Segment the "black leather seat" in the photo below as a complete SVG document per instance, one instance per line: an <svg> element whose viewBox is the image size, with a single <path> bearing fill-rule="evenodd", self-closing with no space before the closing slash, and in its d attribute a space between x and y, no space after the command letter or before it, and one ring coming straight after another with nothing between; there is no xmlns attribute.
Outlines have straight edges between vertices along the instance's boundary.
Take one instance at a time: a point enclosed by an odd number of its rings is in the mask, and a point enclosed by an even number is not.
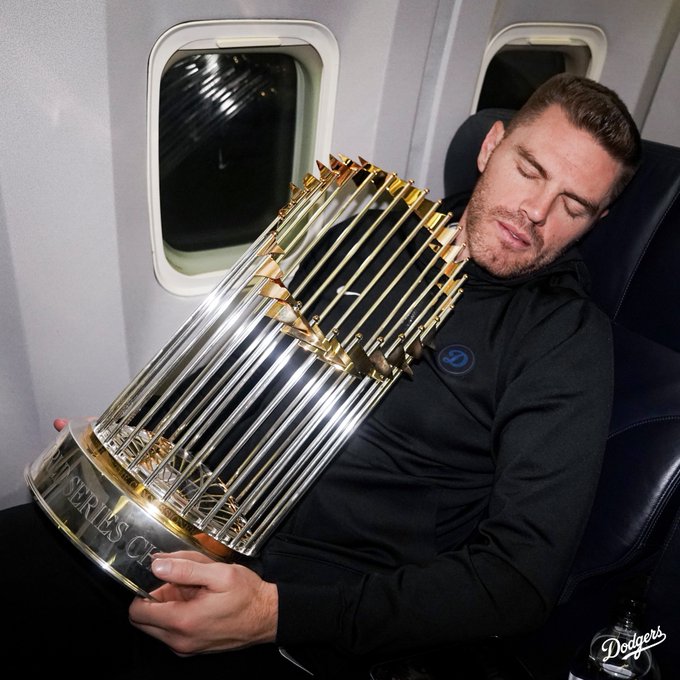
<svg viewBox="0 0 680 680"><path fill-rule="evenodd" d="M508 653L521 660L528 677L543 680L567 680L569 663L577 648L609 621L613 605L621 594L631 591L646 600L645 630L661 627L668 640L654 648L663 679L680 677L680 434L680 148L644 140L642 166L626 191L611 208L610 213L579 245L591 272L593 298L612 319L615 342L615 397L609 439L597 495L583 541L556 611L543 628L519 640L507 641ZM446 157L445 190L456 200L469 193L477 177L475 159L485 133L496 119L510 120L511 110L484 110L470 117L454 136Z"/></svg>

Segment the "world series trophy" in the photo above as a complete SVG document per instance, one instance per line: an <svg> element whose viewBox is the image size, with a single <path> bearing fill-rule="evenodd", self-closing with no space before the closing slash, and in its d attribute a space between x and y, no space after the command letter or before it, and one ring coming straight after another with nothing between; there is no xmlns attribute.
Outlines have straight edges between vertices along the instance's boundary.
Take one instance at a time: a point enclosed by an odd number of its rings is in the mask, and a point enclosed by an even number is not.
<svg viewBox="0 0 680 680"><path fill-rule="evenodd" d="M26 468L25 478L37 504L72 542L104 570L138 594L148 597L161 583L150 570L152 553L191 549L228 562L235 554L256 555L272 532L342 448L347 439L400 376L413 374L413 365L462 292L464 260L458 258L464 246L456 243L458 228L424 190L359 158L359 163L342 156L318 166L318 176L307 175L299 188L291 185L291 200L168 342L97 419L72 420L35 462Z"/></svg>

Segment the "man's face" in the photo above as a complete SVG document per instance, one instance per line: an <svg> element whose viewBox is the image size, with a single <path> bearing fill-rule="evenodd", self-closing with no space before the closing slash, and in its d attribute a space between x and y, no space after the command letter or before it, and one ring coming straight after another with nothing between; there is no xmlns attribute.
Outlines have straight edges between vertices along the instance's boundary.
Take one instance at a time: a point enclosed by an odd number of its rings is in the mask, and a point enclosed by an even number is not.
<svg viewBox="0 0 680 680"><path fill-rule="evenodd" d="M488 133L478 157L478 166L482 174L461 221L463 229L461 241L466 241L471 258L491 273L500 277L513 277L539 268L551 262L573 242L587 232L594 222L606 213L611 189L621 170L621 165L608 154L590 134L573 126L558 105L552 105L532 122L518 127L506 136L502 123L497 122Z"/></svg>

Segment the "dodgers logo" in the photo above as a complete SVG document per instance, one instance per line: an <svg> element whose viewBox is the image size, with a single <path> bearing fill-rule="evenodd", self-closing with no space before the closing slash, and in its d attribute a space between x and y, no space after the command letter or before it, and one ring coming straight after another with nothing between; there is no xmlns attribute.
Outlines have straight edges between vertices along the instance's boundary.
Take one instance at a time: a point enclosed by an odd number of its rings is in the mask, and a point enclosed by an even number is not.
<svg viewBox="0 0 680 680"><path fill-rule="evenodd" d="M473 367L475 362L475 358L472 350L465 346L456 344L457 345L450 345L440 351L437 358L437 362L440 369L447 373L454 375L462 375L470 371Z"/></svg>

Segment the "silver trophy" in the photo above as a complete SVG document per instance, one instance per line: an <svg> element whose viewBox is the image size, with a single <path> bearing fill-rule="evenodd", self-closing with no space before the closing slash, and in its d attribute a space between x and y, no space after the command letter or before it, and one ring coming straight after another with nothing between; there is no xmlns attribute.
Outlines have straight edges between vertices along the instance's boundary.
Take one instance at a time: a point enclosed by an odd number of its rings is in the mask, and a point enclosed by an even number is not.
<svg viewBox="0 0 680 680"><path fill-rule="evenodd" d="M301 187L292 186L290 202L160 351L96 420L73 420L26 471L27 482L39 506L80 550L134 592L148 597L160 583L150 570L151 554L184 549L199 550L215 559L230 560L236 553L253 556L340 450L349 436L401 375L413 372L411 366L462 292L462 246L455 242L458 228L420 188L367 162L331 157L328 166L318 163L318 177L307 175Z"/></svg>

